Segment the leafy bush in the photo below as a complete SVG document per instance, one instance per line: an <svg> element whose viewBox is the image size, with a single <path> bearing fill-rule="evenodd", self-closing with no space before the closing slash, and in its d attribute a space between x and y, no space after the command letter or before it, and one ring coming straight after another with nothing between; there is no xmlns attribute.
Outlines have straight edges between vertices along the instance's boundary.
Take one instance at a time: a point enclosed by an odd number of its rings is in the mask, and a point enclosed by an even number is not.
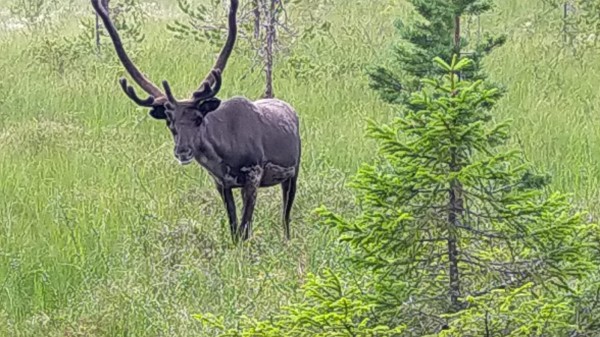
<svg viewBox="0 0 600 337"><path fill-rule="evenodd" d="M9 7L9 11L12 16L17 18L22 21L27 29L31 31L48 25L50 21L53 8L51 7L51 3L43 0L14 0Z"/></svg>
<svg viewBox="0 0 600 337"><path fill-rule="evenodd" d="M211 332L223 337L343 337L375 336L382 337L398 335L404 330L405 326L398 326L393 328L383 325L372 324L376 315L374 311L375 307L373 303L366 302L361 289L353 282L346 282L339 277L335 271L325 270L322 278L309 273L306 283L302 289L305 298L305 302L284 308L284 313L273 320L260 322L246 318L243 323L241 329L226 329L223 320L209 314L196 315L197 319L207 326L212 328Z"/></svg>
<svg viewBox="0 0 600 337"><path fill-rule="evenodd" d="M283 62L281 70L284 75L302 79L309 77L313 78L323 74L318 68L323 66L317 58L297 55L294 51L294 47L329 38L331 25L325 18L326 10L331 7L330 3L317 0L295 0L291 1L275 1L274 15L275 19L274 54L281 57ZM224 19L228 11L228 1L214 0L193 5L191 0L178 0L178 7L185 16L186 20L176 20L171 24L167 24L167 28L177 39L189 39L206 43L216 50L221 48L227 32L227 23ZM269 13L270 0L258 0L247 2L241 6L238 16L238 38L236 52L257 64L259 59L265 59L265 54L267 17ZM261 67L252 67L252 70L263 69L265 65L261 63Z"/></svg>
<svg viewBox="0 0 600 337"><path fill-rule="evenodd" d="M46 25L44 34L33 35L33 43L28 52L34 61L61 75L70 67L70 70L82 70L82 63L78 61L93 55L116 62L116 57L107 33L101 27L96 27L95 20L91 17L87 17L80 20L80 31L75 36L65 36L61 28ZM127 48L129 54L134 55L140 51L135 47L145 39L141 29L146 16L138 0L120 0L111 2L110 13L113 21ZM96 28L100 28L97 42L96 33ZM102 46L106 46L107 53L103 53Z"/></svg>

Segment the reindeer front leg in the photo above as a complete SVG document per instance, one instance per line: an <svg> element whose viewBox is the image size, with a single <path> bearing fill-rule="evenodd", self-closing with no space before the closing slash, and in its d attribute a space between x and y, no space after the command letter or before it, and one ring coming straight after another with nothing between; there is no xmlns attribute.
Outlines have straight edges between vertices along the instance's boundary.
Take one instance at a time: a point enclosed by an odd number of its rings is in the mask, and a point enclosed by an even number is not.
<svg viewBox="0 0 600 337"><path fill-rule="evenodd" d="M231 188L226 188L217 182L216 181L216 186L222 199L227 211L229 226L230 224L230 231L232 238L235 244L237 241L237 222L236 207L235 202Z"/></svg>
<svg viewBox="0 0 600 337"><path fill-rule="evenodd" d="M243 201L243 212L240 229L240 233L244 241L248 239L251 235L252 227L251 225L258 192L263 173L263 169L258 166L242 170L245 182L241 192Z"/></svg>

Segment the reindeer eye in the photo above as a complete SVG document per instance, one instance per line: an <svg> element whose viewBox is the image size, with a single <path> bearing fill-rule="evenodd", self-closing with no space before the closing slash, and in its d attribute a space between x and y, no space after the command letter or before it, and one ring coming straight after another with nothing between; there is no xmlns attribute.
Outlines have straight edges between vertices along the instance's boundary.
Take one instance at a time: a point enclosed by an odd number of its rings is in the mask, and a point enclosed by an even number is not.
<svg viewBox="0 0 600 337"><path fill-rule="evenodd" d="M174 136L178 135L177 134L177 132L174 126L174 123L172 121L168 121L168 119L166 123L169 130L173 135Z"/></svg>
<svg viewBox="0 0 600 337"><path fill-rule="evenodd" d="M171 128L174 126L174 122L173 115L165 112L166 118L165 120L168 127Z"/></svg>

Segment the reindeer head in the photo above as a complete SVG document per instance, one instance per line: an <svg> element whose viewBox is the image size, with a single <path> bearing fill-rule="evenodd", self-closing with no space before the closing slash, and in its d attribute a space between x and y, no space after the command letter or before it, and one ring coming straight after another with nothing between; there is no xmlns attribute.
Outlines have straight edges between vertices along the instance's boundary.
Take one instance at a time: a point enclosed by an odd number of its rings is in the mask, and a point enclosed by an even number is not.
<svg viewBox="0 0 600 337"><path fill-rule="evenodd" d="M110 36L118 56L127 71L134 80L149 96L145 99L141 99L136 93L134 88L128 84L126 78L121 78L119 81L123 90L132 101L141 106L150 108L149 115L156 119L164 120L172 134L175 142L174 155L181 164L188 164L194 159L194 150L197 146L197 131L206 115L219 107L221 101L216 96L221 86L221 74L233 49L237 33L236 16L238 5L238 0L231 0L228 21L229 30L226 42L219 55L212 69L202 82L200 86L192 95L191 99L177 100L173 95L169 84L166 80L162 82L164 93L141 73L128 56L124 49L119 35L105 8L100 4L100 0L91 0L92 5L102 20Z"/></svg>

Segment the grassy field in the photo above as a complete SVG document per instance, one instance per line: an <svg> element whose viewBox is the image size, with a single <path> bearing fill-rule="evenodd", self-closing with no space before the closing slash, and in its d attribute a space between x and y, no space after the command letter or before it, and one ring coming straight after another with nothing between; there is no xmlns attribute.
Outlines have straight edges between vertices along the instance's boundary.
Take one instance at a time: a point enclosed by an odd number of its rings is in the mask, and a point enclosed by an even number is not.
<svg viewBox="0 0 600 337"><path fill-rule="evenodd" d="M123 74L120 64L98 62L93 56L79 60L78 68L59 75L27 57L32 39L22 28L0 29L1 76L0 91L0 336L202 336L201 326L191 317L194 313L209 312L224 316L232 326L244 315L262 319L295 299L295 292L306 274L336 264L340 251L331 240L333 234L322 229L311 211L322 204L343 213L353 212L353 197L345 185L360 163L373 157L372 143L364 138L365 118L386 120L394 114L369 88L362 66L388 59L394 37L393 20L411 13L401 0L337 0L329 18L335 40L298 49L299 55L319 56L326 65L350 65L346 71L325 75L314 80L296 79L276 74L275 95L293 104L300 114L304 150L297 202L293 212L291 244L285 246L280 218L281 199L278 187L260 191L252 241L237 248L230 243L223 207L207 175L195 166L180 167L172 156L172 140L163 123L154 121L127 99L118 86L117 78ZM600 103L597 86L600 64L594 52L575 57L560 45L560 12L546 12L541 1L501 0L494 12L481 19L483 28L507 33L510 41L485 62L492 79L507 86L508 93L497 110L499 118L514 118L514 145L522 147L527 157L552 174L554 188L574 193L574 202L597 212L600 147L600 115L594 110ZM145 31L147 36L135 61L156 82L167 77L180 97L191 92L212 64L214 56L206 46L178 41L163 27L178 11L167 1L159 3L164 12ZM234 53L226 70L220 97L239 95L257 98L263 90L259 73L242 79L250 64ZM87 1L76 2L78 15L89 15L91 8ZM68 34L75 29L76 15L64 16ZM0 0L0 14L6 8L13 2ZM367 5L372 16L364 17Z"/></svg>

